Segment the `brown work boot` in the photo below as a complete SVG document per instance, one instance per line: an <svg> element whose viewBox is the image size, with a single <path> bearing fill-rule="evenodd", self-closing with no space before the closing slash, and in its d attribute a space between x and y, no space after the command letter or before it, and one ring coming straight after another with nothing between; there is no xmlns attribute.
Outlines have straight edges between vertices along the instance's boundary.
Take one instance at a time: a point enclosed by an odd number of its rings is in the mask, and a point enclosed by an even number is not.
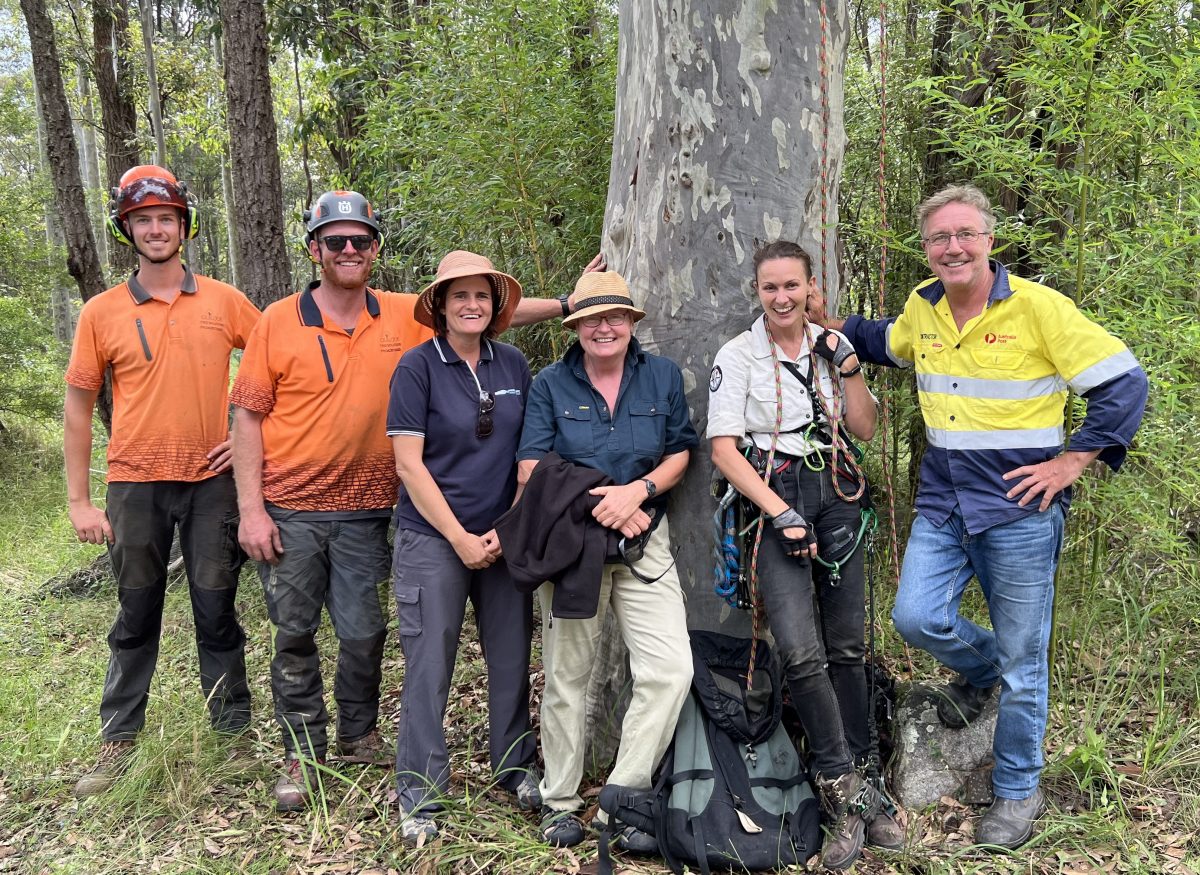
<svg viewBox="0 0 1200 875"><path fill-rule="evenodd" d="M278 811L296 811L305 808L314 794L320 792L320 782L319 767L325 763L323 759L301 761L293 753L288 753L285 758L283 772L275 784L273 791Z"/></svg>
<svg viewBox="0 0 1200 875"><path fill-rule="evenodd" d="M821 856L821 865L829 869L838 870L849 868L859 857L864 844L867 824L875 820L880 810L882 800L878 791L855 772L851 772L832 780L818 777L817 782L827 811L832 815L834 822L827 832Z"/></svg>
<svg viewBox="0 0 1200 875"><path fill-rule="evenodd" d="M103 741L96 762L90 770L77 781L74 790L75 797L82 799L102 793L109 789L128 767L135 743L131 740Z"/></svg>
<svg viewBox="0 0 1200 875"><path fill-rule="evenodd" d="M336 745L337 759L344 762L383 766L392 766L395 761L395 748L387 744L376 728L360 738L348 741L344 741L339 738Z"/></svg>
<svg viewBox="0 0 1200 875"><path fill-rule="evenodd" d="M882 808L877 816L868 824L866 834L866 844L872 847L887 850L898 851L903 850L906 835L904 829L895 817Z"/></svg>

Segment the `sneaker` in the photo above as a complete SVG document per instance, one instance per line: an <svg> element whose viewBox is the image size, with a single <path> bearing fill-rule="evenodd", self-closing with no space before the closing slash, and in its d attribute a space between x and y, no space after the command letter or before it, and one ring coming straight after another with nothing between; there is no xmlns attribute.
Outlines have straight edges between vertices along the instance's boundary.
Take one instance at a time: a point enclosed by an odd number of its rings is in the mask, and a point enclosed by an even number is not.
<svg viewBox="0 0 1200 875"><path fill-rule="evenodd" d="M879 792L856 773L851 772L834 779L817 778L817 783L827 810L832 815L834 822L827 834L821 856L821 865L831 870L841 870L850 867L860 856L865 841L867 824L875 820L881 808L882 801Z"/></svg>
<svg viewBox="0 0 1200 875"><path fill-rule="evenodd" d="M513 792L519 811L538 811L542 806L542 798L539 787L541 777L536 767L530 766L524 775L520 783Z"/></svg>
<svg viewBox="0 0 1200 875"><path fill-rule="evenodd" d="M395 761L395 748L386 743L376 728L368 733L360 738L348 741L344 741L339 738L336 744L337 759L343 762L382 766L392 766Z"/></svg>
<svg viewBox="0 0 1200 875"><path fill-rule="evenodd" d="M420 848L437 837L439 832L437 825L432 817L421 812L406 813L402 807L399 810L401 818L401 837L403 844L407 847L415 849Z"/></svg>
<svg viewBox="0 0 1200 875"><path fill-rule="evenodd" d="M1022 800L1014 800L997 797L982 819L976 833L976 844L1016 850L1026 843L1032 836L1036 820L1045 812L1045 796L1040 787L1029 797Z"/></svg>
<svg viewBox="0 0 1200 875"><path fill-rule="evenodd" d="M283 774L279 777L273 789L277 810L282 812L302 810L307 806L313 795L320 787L319 767L325 763L323 759L301 761L293 754L288 753L285 758Z"/></svg>
<svg viewBox="0 0 1200 875"><path fill-rule="evenodd" d="M640 855L659 855L658 841L653 835L629 825L623 825L618 820L616 824L619 828L615 835L614 845L622 851Z"/></svg>
<svg viewBox="0 0 1200 875"><path fill-rule="evenodd" d="M985 688L976 687L969 683L964 676L960 675L939 691L940 695L937 704L937 712L940 722L946 727L952 729L963 729L978 718L991 695L994 686Z"/></svg>
<svg viewBox="0 0 1200 875"><path fill-rule="evenodd" d="M543 838L550 845L554 847L573 847L583 842L585 835L585 827L574 811L561 811L543 805L540 828Z"/></svg>
<svg viewBox="0 0 1200 875"><path fill-rule="evenodd" d="M88 772L79 779L74 788L74 795L81 799L102 793L109 789L128 767L135 742L131 740L113 740L102 743L96 762Z"/></svg>

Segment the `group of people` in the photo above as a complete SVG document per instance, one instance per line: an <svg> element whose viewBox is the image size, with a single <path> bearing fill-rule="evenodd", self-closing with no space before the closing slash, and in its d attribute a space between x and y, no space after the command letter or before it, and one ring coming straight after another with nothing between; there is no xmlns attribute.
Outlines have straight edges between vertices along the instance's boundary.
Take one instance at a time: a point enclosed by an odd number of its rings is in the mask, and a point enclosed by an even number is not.
<svg viewBox="0 0 1200 875"><path fill-rule="evenodd" d="M375 291L366 285L384 238L370 203L354 191L325 192L306 216L306 244L320 279L259 312L236 288L193 274L180 257L183 241L197 231L193 198L163 167L129 170L115 193L109 227L139 255L135 275L84 305L66 378L65 443L70 517L80 540L109 545L120 601L100 710L103 742L97 763L75 786L80 797L105 791L125 769L144 718L157 653L171 539L178 526L195 622L201 682L215 730L237 734L251 719L242 630L233 604L243 555L257 562L272 629L271 689L285 760L273 794L282 811L308 805L330 747L316 634L324 607L337 637L335 756L344 761L395 765L403 841L417 846L438 835L438 814L451 788L443 724L467 601L471 601L486 667L492 774L521 809L540 812L542 837L556 847L583 842L584 702L604 620L611 609L630 655L632 694L609 782L649 789L691 682L686 607L670 546L666 494L682 480L699 442L677 365L640 347L633 330L643 315L623 278L596 256L570 294L554 299L523 298L521 284L478 253L451 251L419 295ZM960 728L979 716L995 685L1001 685L993 778L996 800L978 828L979 841L1011 848L1026 842L1045 803L1039 786L1048 692L1046 662L1053 580L1070 486L1095 457L1119 467L1146 403L1146 377L1127 348L1050 289L1016 277L990 258L994 217L978 189L956 185L929 198L918 217L933 279L919 286L895 320L827 319L810 258L798 244L778 240L755 253L753 284L764 313L718 352L709 379L707 434L715 467L763 516L756 582L831 821L821 861L835 870L851 866L865 844L900 849L905 833L866 772L871 750L864 657L864 572L859 519L870 498L848 434L870 441L877 409L859 361L915 367L929 445L893 618L901 634L957 672L938 709L944 723ZM390 575L405 666L396 748L386 745L377 727L386 623L378 588ZM558 317L577 337L562 359L533 376L522 352L496 338L509 327ZM112 371L113 413L106 510L90 499L91 416L107 369ZM530 727L529 674L535 589L540 597L545 684L539 740ZM980 579L994 632L957 615L970 577ZM1088 398L1088 415L1065 451L1062 412L1069 388ZM613 823L619 848L653 852L653 836ZM245 349L231 392L229 355Z"/></svg>

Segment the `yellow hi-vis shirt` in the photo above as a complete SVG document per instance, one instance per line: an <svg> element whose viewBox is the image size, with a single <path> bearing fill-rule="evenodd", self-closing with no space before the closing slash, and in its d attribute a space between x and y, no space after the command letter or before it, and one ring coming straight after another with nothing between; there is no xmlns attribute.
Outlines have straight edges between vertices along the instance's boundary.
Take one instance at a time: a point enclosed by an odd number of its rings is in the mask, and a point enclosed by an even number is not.
<svg viewBox="0 0 1200 875"><path fill-rule="evenodd" d="M1024 465L1036 464L1058 455L1064 447L1064 408L1069 388L1081 395L1112 383L1129 403L1104 394L1099 405L1093 394L1083 429L1072 440L1072 449L1122 448L1119 453L1101 457L1116 467L1140 421L1146 395L1145 376L1134 356L1122 342L1082 314L1071 300L1052 289L1011 275L999 262L991 263L996 278L985 310L958 329L940 281L932 280L915 288L895 322L848 319L844 330L863 361L914 367L929 448L922 463L917 510L939 526L958 505L972 534L1031 512L1005 495L1012 485L1001 478L1004 473Z"/></svg>

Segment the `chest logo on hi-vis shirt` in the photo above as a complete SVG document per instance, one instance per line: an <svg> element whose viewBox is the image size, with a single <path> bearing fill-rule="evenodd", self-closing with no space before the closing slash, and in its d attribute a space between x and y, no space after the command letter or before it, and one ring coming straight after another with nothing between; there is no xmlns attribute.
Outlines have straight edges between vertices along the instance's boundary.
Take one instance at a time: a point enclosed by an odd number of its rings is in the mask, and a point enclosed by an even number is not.
<svg viewBox="0 0 1200 875"><path fill-rule="evenodd" d="M385 353L404 351L404 346L403 337L385 332L380 337L380 352Z"/></svg>
<svg viewBox="0 0 1200 875"><path fill-rule="evenodd" d="M984 338L985 342L988 344L995 344L997 340L997 336L993 333L987 333Z"/></svg>
<svg viewBox="0 0 1200 875"><path fill-rule="evenodd" d="M722 382L723 374L720 366L714 366L710 373L709 385L710 391L714 392L718 390Z"/></svg>

